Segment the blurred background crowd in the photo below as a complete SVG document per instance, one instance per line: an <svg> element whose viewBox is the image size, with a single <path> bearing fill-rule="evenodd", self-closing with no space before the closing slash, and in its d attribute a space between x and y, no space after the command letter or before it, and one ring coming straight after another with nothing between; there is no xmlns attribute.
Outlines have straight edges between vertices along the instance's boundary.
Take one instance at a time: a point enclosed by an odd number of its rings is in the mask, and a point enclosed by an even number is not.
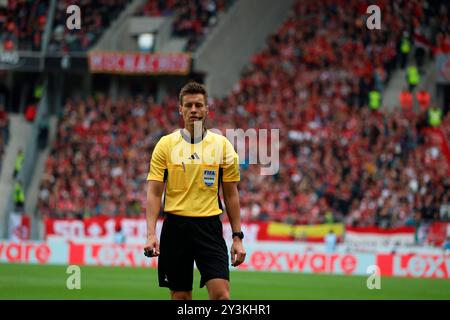
<svg viewBox="0 0 450 320"><path fill-rule="evenodd" d="M378 226L387 228L445 219L450 203L449 161L430 129L439 128L445 137L450 137L450 115L447 105L438 113L428 91L418 88L426 72L425 64L434 60L438 53L450 53L449 9L439 1L376 1L382 12L382 29L368 33L365 22L367 2L356 0L339 1L307 0L295 2L285 20L241 72L240 78L226 97L209 97L210 115L206 125L210 128L280 129L279 159L280 171L272 176L260 176L260 166L247 163L251 147L242 155L240 191L242 221L278 221L293 224L310 224L341 222L351 226ZM37 210L40 217L86 217L104 214L115 216L144 216L146 200L146 178L152 151L159 138L184 125L178 113L178 88L173 87L159 102L150 92L112 97L102 90L84 97L76 95L65 96L56 131L39 189ZM127 6L126 0L57 1L53 27L48 46L49 53L83 52L90 49ZM172 36L187 38L185 52L194 52L218 23L220 16L236 1L228 0L165 1L147 0L133 14L137 16L161 17L173 16ZM50 4L48 0L31 1L9 0L7 7L0 7L0 49L5 52L42 50L42 38ZM383 93L397 70L405 70L404 89L395 105L387 105L383 100ZM78 31L65 28L68 4L78 4L83 12L83 29ZM0 99L0 158L9 139L9 117ZM25 115L30 122L34 121L37 104L33 102Z"/></svg>
<svg viewBox="0 0 450 320"><path fill-rule="evenodd" d="M310 224L338 221L357 226L377 225L384 227L412 225L421 220L440 219L440 207L449 203L449 189L448 164L437 143L424 131L429 127L427 105L422 109L414 111L371 103L371 92L383 90L393 71L406 67L404 41L419 42L413 35L426 34L433 47L413 57L412 64L421 65L438 51L449 50L448 11L440 11L423 1L381 2L383 15L383 30L367 33L362 16L367 6L357 0L349 1L298 1L278 31L269 37L263 50L254 56L231 93L223 99L210 99L210 118L206 124L211 128L280 128L280 170L275 176L260 176L258 166L242 163L241 169L240 197L243 221L268 220L299 224ZM182 125L177 109L178 102L176 91L157 104L151 96L122 97L115 101L101 93L85 99L68 98L58 128L58 134L47 162L39 197L39 213L52 216L89 216L101 214L122 215L142 215L145 204L145 181L152 149L159 138ZM198 18L197 22L187 21L182 13L174 25L174 33L200 34L216 11L226 6L222 1L201 1L186 3L182 1L156 2L148 2L141 12L146 15L164 15L176 10ZM448 137L450 133L450 114L446 111L440 125Z"/></svg>

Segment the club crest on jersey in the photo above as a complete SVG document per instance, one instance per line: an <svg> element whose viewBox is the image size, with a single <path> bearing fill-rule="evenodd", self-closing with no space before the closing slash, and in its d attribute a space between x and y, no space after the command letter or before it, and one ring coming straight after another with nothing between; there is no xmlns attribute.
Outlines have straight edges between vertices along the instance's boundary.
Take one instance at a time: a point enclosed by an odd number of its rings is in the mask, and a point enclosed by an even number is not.
<svg viewBox="0 0 450 320"><path fill-rule="evenodd" d="M203 180L205 185L207 186L211 186L214 184L216 176L216 171L214 170L204 170L203 173Z"/></svg>

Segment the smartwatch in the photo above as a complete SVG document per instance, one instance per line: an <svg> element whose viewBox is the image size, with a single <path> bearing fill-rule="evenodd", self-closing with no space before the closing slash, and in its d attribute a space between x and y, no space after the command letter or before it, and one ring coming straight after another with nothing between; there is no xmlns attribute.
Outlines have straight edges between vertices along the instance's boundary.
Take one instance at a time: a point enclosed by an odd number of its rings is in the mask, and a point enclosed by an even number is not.
<svg viewBox="0 0 450 320"><path fill-rule="evenodd" d="M235 236L236 237L237 237L241 239L241 241L244 237L244 233L241 231L239 232L233 232L232 235L233 240Z"/></svg>

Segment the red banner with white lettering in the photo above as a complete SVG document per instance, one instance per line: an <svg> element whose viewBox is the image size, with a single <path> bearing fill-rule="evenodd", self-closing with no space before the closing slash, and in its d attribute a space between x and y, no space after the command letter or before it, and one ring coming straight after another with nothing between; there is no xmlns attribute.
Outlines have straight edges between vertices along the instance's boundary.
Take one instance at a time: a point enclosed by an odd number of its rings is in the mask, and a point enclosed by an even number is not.
<svg viewBox="0 0 450 320"><path fill-rule="evenodd" d="M114 237L120 226L120 232L122 232L127 244L133 244L145 243L147 232L146 218L133 218L102 216L98 216L84 219L56 219L46 218L44 221L44 234L46 240L55 238L65 240L77 242L106 243L114 243ZM245 234L246 241L252 241L261 240L261 235L266 234L265 230L267 223L248 223L242 225L242 229ZM224 223L223 230L225 239L231 239L232 232L229 223ZM157 221L156 231L159 236L162 227L163 219Z"/></svg>
<svg viewBox="0 0 450 320"><path fill-rule="evenodd" d="M346 227L345 234L345 243L351 250L361 252L367 252L376 251L381 248L390 248L393 250L398 246L403 246L414 245L415 239L415 227L402 227L386 229L375 227Z"/></svg>
<svg viewBox="0 0 450 320"><path fill-rule="evenodd" d="M90 51L88 55L89 70L93 73L110 73L133 74L172 74L185 75L189 73L191 65L191 55L187 53L136 53L110 52Z"/></svg>
<svg viewBox="0 0 450 320"><path fill-rule="evenodd" d="M78 242L114 243L114 236L119 226L125 238L125 243L141 243L145 242L147 230L146 219L142 218L113 217L105 215L82 219L56 219L46 218L44 221L45 228L44 233L46 239L57 238ZM251 223L242 223L242 230L245 235L246 242L259 241L271 241L294 242L296 238L288 231L293 229L306 234L302 241L311 242L323 242L323 236L333 227L337 235L341 235L343 227L339 224L306 226L292 226L287 224L268 222L253 222ZM223 227L224 239L231 239L232 232L229 222L224 222ZM159 235L162 225L163 219L157 221L157 234Z"/></svg>
<svg viewBox="0 0 450 320"><path fill-rule="evenodd" d="M386 276L415 277L413 278L441 278L448 279L450 270L450 256L442 255L418 254L378 254L376 257L376 264L380 269L381 275Z"/></svg>
<svg viewBox="0 0 450 320"><path fill-rule="evenodd" d="M368 268L375 265L379 267L381 276L391 276L421 278L449 279L450 269L450 255L426 253L388 254L356 253L325 253L319 246L316 250L312 250L306 245L282 242L263 242L257 241L246 244L247 257L244 264L240 265L236 270L331 274L354 275L367 275ZM0 263L15 263L34 264L116 266L143 267L157 268L158 259L144 257L143 244L78 243L63 241L31 242L27 241L19 242L6 242L0 241Z"/></svg>
<svg viewBox="0 0 450 320"><path fill-rule="evenodd" d="M433 222L430 226L428 230L426 242L431 245L438 246L438 247L442 246L446 238L446 237L450 236L450 223L448 222Z"/></svg>

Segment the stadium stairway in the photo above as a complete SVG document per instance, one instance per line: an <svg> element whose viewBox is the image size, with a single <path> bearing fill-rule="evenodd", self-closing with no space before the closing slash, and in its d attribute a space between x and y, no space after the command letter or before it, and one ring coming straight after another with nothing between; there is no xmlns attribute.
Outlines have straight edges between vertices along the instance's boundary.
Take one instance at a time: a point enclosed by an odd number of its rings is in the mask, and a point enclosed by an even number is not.
<svg viewBox="0 0 450 320"><path fill-rule="evenodd" d="M147 0L133 0L126 8L119 18L115 20L93 48L93 50L104 51L127 51L134 52L139 51L136 39L136 33L155 31L157 34L154 50L158 52L170 53L183 51L187 42L187 38L172 37L172 27L174 16L150 17L137 15L140 6L142 6Z"/></svg>
<svg viewBox="0 0 450 320"><path fill-rule="evenodd" d="M383 101L382 105L387 111L391 111L396 108L400 108L399 96L403 88L407 86L406 79L406 70L399 69L394 72L393 73L389 82L383 93Z"/></svg>
<svg viewBox="0 0 450 320"><path fill-rule="evenodd" d="M0 175L0 224L1 228L0 233L0 238L7 236L6 226L8 225L7 221L8 217L7 208L9 201L9 199L12 195L14 165L18 151L21 149L25 152L27 145L32 133L32 124L26 121L22 114L10 114L10 139L4 154L3 163Z"/></svg>
<svg viewBox="0 0 450 320"><path fill-rule="evenodd" d="M108 29L104 32L98 42L94 46L91 50L106 51L137 51L137 47L136 40L129 37L130 25L130 19L135 15L138 8L144 4L146 0L132 0L126 7L116 20L112 22Z"/></svg>
<svg viewBox="0 0 450 320"><path fill-rule="evenodd" d="M401 92L405 87L407 88L408 86L406 78L406 70L399 69L399 70L394 71L388 84L383 93L383 106L388 110L386 111L391 111L396 108L401 108L399 98ZM435 73L435 62L428 60L424 66L425 73L421 75L421 80L418 86L414 89L413 96L419 89L425 89L430 93L431 97L431 101L436 101L435 98L436 93L435 91L434 80L436 76ZM417 111L419 107L415 98L413 108ZM408 57L410 61L413 60L412 57Z"/></svg>
<svg viewBox="0 0 450 320"><path fill-rule="evenodd" d="M268 36L276 31L276 30L286 18L294 1L292 0L282 0L278 1L268 0L246 0L236 2L225 16L219 20L218 24L205 41L194 54L194 70L198 72L206 74L205 82L211 96L222 97L229 93L234 85L239 80L242 69L248 63L250 56L260 50L265 43Z"/></svg>
<svg viewBox="0 0 450 320"><path fill-rule="evenodd" d="M46 147L43 151L38 152L32 177L31 182L28 188L27 193L25 204L25 211L31 218L31 239L42 239L42 227L41 218L37 214L37 204L39 196L40 185L45 169L45 163L49 156L51 149L52 144L56 136L56 133L58 121L58 116L51 116L49 120L49 139Z"/></svg>

